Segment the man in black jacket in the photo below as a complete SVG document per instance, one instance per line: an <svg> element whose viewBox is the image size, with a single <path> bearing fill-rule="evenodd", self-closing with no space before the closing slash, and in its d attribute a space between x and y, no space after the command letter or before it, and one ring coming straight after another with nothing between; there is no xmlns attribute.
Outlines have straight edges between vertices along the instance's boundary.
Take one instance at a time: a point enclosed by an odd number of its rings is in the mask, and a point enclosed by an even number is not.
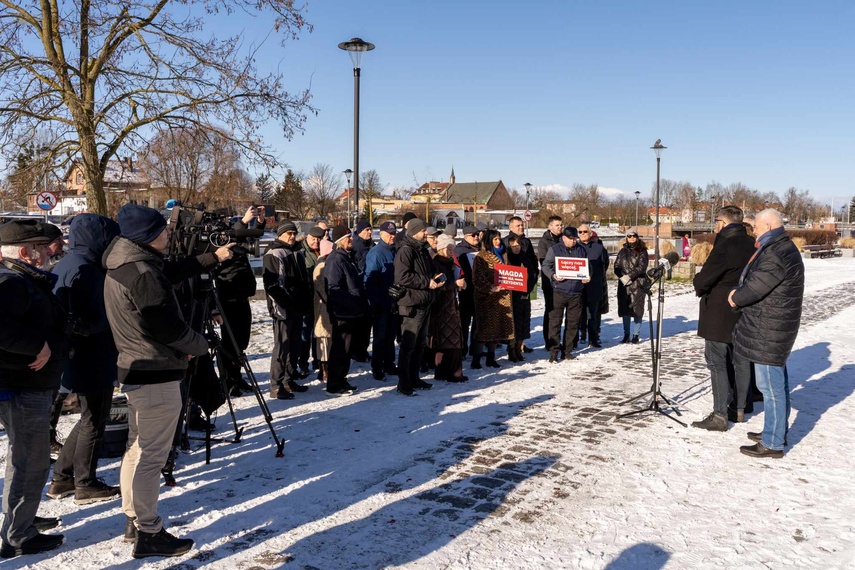
<svg viewBox="0 0 855 570"><path fill-rule="evenodd" d="M77 505L111 499L119 494L119 487L107 485L96 477L98 451L109 415L117 373L116 362L118 354L109 325L104 304L104 283L106 272L102 264L102 257L108 246L119 233L119 226L111 219L98 215L85 213L76 215L70 226L69 253L60 260L53 270L58 279L54 289L56 296L68 314L71 324L69 337L72 353L62 377L62 386L76 395L81 407L80 419L69 434L54 466L53 477L47 495L56 500L74 493Z"/></svg>
<svg viewBox="0 0 855 570"><path fill-rule="evenodd" d="M596 240L592 239L592 230L588 224L582 224L578 227L579 241L587 249L590 281L585 284L583 298L583 308L580 319L580 338L582 343L588 338L591 347L598 348L602 347L599 333L601 320L600 307L605 294L606 274L610 262L609 255L604 246Z"/></svg>
<svg viewBox="0 0 855 570"><path fill-rule="evenodd" d="M740 314L732 311L727 302L727 296L738 282L740 274L755 251L753 238L747 234L743 221L743 213L740 208L731 205L720 208L716 213L715 224L716 239L709 257L692 281L700 302L697 335L705 339L705 361L710 371L713 400L713 411L705 419L691 423L693 427L715 431L727 431L727 418L730 386L735 386L734 400L736 412L735 421L743 421L745 408L750 405L749 412L753 410L753 403L747 401L750 373L748 361L733 358L732 333ZM734 366L740 366L740 370L735 372Z"/></svg>
<svg viewBox="0 0 855 570"><path fill-rule="evenodd" d="M551 248L560 242L563 228L562 217L554 215L547 219L548 224L547 229L539 240L537 250L537 257L541 264L541 270L546 257ZM542 322L542 328L545 343L548 349L550 343L549 338L549 316L553 309L553 284L551 279L542 270L541 283L544 300L544 314Z"/></svg>
<svg viewBox="0 0 855 570"><path fill-rule="evenodd" d="M800 252L784 229L781 213L769 208L756 215L754 229L758 248L741 274L737 286L729 294L728 303L742 313L733 331L734 355L750 361L753 365L758 389L764 394L764 428L762 432L748 432L748 438L758 442L754 445L741 447L740 451L748 456L781 458L787 441L790 400L788 376L786 364L798 333L800 324L804 291L804 267Z"/></svg>
<svg viewBox="0 0 855 570"><path fill-rule="evenodd" d="M65 314L51 291L55 277L41 270L49 256L47 248L48 239L37 222L29 220L14 220L0 226L0 253L2 257L0 268L0 364L0 422L6 432L9 447L6 457L6 470L3 486L3 522L0 528L0 557L9 558L24 554L33 554L57 548L63 541L63 535L46 535L39 532L59 525L59 519L46 519L36 516L43 488L48 476L50 445L49 439L50 411L54 391L59 387L66 349L63 333L65 326Z"/></svg>
<svg viewBox="0 0 855 570"><path fill-rule="evenodd" d="M347 226L339 225L332 229L332 237L335 248L328 256L323 271L324 285L327 296L327 310L329 314L332 330L328 368L327 392L336 395L352 394L357 388L347 382L353 347L354 337L370 313L362 276L357 267L352 250L353 237Z"/></svg>
<svg viewBox="0 0 855 570"><path fill-rule="evenodd" d="M525 268L527 275L527 293L513 295L515 323L521 310L524 315L524 321L530 323L531 311L530 295L536 286L538 281L539 267L538 259L531 240L524 235L524 223L521 217L513 216L509 221L509 232L504 241L510 265L517 265ZM524 338L529 338L530 334L522 338L517 338L515 344L518 351L530 352L530 349L522 345ZM520 245L520 249L518 254L513 253L509 241L515 237ZM522 361L522 355L518 354L518 359ZM511 346L509 346L509 356L511 351Z"/></svg>
<svg viewBox="0 0 855 570"><path fill-rule="evenodd" d="M587 258L587 249L578 242L578 230L570 225L562 230L561 241L548 250L542 266L544 279L549 279L553 286L553 309L549 317L549 330L547 348L550 352L550 363L559 362L559 352L567 360L576 359L572 352L582 309L582 296L585 284L589 283L590 279L576 279L559 276L556 258ZM564 320L564 336L562 345L561 338L561 330L562 320Z"/></svg>
<svg viewBox="0 0 855 570"><path fill-rule="evenodd" d="M414 389L429 389L433 386L419 378L419 373L423 350L426 344L431 302L433 301L433 290L441 285L433 279L432 262L427 249L426 236L427 225L416 217L407 223L405 235L394 260L395 276L395 284L406 289L406 293L398 300L398 311L402 318L402 336L398 359L398 393L408 396L414 395Z"/></svg>
<svg viewBox="0 0 855 570"><path fill-rule="evenodd" d="M369 252L375 245L372 237L373 229L370 223L364 220L362 220L357 223L355 232L353 238L353 252L358 269L364 280L366 263L366 259ZM372 322L371 319L364 319L354 339L354 345L352 350L354 361L363 363L369 361L370 357L368 349L370 343Z"/></svg>
<svg viewBox="0 0 855 570"><path fill-rule="evenodd" d="M305 392L307 388L297 383L297 379L301 378L298 365L302 339L302 319L312 302L312 282L307 272L301 247L296 243L297 228L293 222L287 221L279 225L277 232L278 238L271 243L263 258L263 283L267 298L268 311L273 319L274 332L273 349L270 372L270 397L280 399L294 399L294 392Z"/></svg>
<svg viewBox="0 0 855 570"><path fill-rule="evenodd" d="M126 516L125 540L134 542L133 557L138 558L153 556L177 556L188 552L193 546L193 539L179 539L167 532L157 511L161 472L167 459L182 408L181 383L186 374L189 360L207 353L208 344L204 336L192 330L184 320L173 286L182 276L176 273L197 274L204 266L212 267L231 256L231 250L222 248L199 259L190 258L187 264L165 265L162 255L169 249L169 232L161 212L144 206L129 204L120 209L117 219L122 234L108 247L103 259L107 272L104 288L105 307L118 353L118 379L128 400L129 420L128 446L122 461L120 477L123 510Z"/></svg>
<svg viewBox="0 0 855 570"><path fill-rule="evenodd" d="M472 260L479 250L479 230L474 226L466 226L462 229L463 238L454 248L453 253L459 264L467 286L458 293L463 345L462 352L463 357L468 354L469 348L472 344L471 340L474 336L474 314L475 310L474 291L474 285L472 279Z"/></svg>

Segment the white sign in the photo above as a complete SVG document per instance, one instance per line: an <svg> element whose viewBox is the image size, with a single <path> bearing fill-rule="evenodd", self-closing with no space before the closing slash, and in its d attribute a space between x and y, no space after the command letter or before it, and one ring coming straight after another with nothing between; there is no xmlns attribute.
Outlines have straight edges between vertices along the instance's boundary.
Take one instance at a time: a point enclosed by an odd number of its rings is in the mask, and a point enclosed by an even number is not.
<svg viewBox="0 0 855 570"><path fill-rule="evenodd" d="M526 222L532 221L531 220L533 216L531 210L526 210L523 217Z"/></svg>
<svg viewBox="0 0 855 570"><path fill-rule="evenodd" d="M48 211L52 210L57 204L57 199L56 195L52 192L48 191L42 191L37 195L36 199L36 203L41 210Z"/></svg>
<svg viewBox="0 0 855 570"><path fill-rule="evenodd" d="M555 276L567 279L585 280L590 278L589 273L588 260L583 258L555 257Z"/></svg>

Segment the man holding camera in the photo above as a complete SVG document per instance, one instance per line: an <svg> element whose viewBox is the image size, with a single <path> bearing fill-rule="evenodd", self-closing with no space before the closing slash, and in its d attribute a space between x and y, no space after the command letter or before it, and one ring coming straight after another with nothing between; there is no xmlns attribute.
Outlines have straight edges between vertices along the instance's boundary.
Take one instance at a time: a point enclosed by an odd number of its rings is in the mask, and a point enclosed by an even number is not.
<svg viewBox="0 0 855 570"><path fill-rule="evenodd" d="M399 351L397 392L406 396L414 396L414 389L429 390L433 385L420 379L419 374L423 350L426 344L431 302L433 301L433 290L442 285L435 279L426 239L427 226L424 221L416 218L407 222L405 235L394 260L395 284L406 289L406 293L397 301L399 314L402 318L401 330L402 338Z"/></svg>
<svg viewBox="0 0 855 570"><path fill-rule="evenodd" d="M49 256L47 245L49 241L40 224L32 220L13 220L0 226L0 252L2 256L0 267L0 362L0 421L8 439L5 476L3 484L3 522L0 528L0 556L7 558L53 550L63 543L63 535L47 535L40 532L58 526L59 519L44 519L36 515L50 466L50 410L54 392L59 386L66 351L64 335L65 315L52 292L53 276L41 270Z"/></svg>
<svg viewBox="0 0 855 570"><path fill-rule="evenodd" d="M127 518L125 540L134 542L133 557L138 558L153 556L180 556L193 547L193 539L179 539L167 532L157 511L161 472L169 453L182 407L181 382L185 376L190 358L208 353L208 343L204 336L192 330L184 320L172 283L212 267L232 256L229 247L175 264L165 264L163 256L169 249L170 233L160 211L129 203L120 210L117 219L121 234L106 250L104 260L107 274L104 286L104 298L107 316L118 351L118 379L127 398L129 427L128 446L122 462L120 477L123 510Z"/></svg>
<svg viewBox="0 0 855 570"><path fill-rule="evenodd" d="M298 367L302 341L302 327L303 317L312 303L312 282L306 269L305 258L300 246L296 243L297 227L293 222L287 221L279 225L277 232L278 236L270 245L263 259L263 281L269 313L273 319L274 333L273 355L271 359L270 378L270 397L280 399L294 399L294 392L305 392L307 388L297 383L297 379L302 377Z"/></svg>

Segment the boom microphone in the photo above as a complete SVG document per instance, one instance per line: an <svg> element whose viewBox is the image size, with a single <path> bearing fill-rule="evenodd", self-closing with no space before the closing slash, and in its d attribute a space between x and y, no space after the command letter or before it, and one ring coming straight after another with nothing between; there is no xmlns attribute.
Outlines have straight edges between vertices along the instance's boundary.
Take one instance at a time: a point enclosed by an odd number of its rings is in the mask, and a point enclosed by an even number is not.
<svg viewBox="0 0 855 570"><path fill-rule="evenodd" d="M655 279L660 278L665 273L667 273L666 278L670 280L672 275L672 269L679 261L679 254L673 251L666 254L659 259L659 265L648 270L647 274L650 278Z"/></svg>

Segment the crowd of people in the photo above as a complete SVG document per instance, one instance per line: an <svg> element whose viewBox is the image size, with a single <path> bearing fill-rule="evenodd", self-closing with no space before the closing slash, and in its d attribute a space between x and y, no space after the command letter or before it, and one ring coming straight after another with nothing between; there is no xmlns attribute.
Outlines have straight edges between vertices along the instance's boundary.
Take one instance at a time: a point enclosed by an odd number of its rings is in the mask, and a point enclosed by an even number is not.
<svg viewBox="0 0 855 570"><path fill-rule="evenodd" d="M246 256L236 256L232 244L199 254L167 258L172 232L162 212L142 206L125 205L115 220L92 214L77 215L71 224L67 251L59 228L33 220L13 220L0 226L0 420L8 438L0 553L5 558L51 550L62 544L63 535L46 533L61 521L36 515L50 472L51 435L56 426L56 404L68 391L76 394L82 414L58 453L46 495L56 500L73 495L78 505L120 497L126 520L124 536L136 558L182 555L193 547L192 539L175 537L166 530L157 509L161 476L187 396L182 389L190 361L209 354L212 341L188 315L178 286L199 275L212 274L222 309L214 318L229 320L217 365L233 396L255 389L241 375L242 352L248 347L252 319L249 301L258 287ZM286 401L309 388L300 383L315 371L330 395L347 395L358 389L348 381L353 361L370 363L373 379L382 382L397 377L397 393L408 397L433 387L421 377L432 370L434 381L467 382L466 369L500 368L498 347L506 347L509 362L522 362L531 351L532 294L539 280L544 294L543 334L550 364L573 360L580 343L602 348L601 315L610 311L606 278L610 257L590 225L568 226L553 215L535 250L520 217L511 217L507 236L487 227L465 226L459 242L409 213L400 228L390 220L378 225L379 241L373 242L373 227L363 220L353 229L319 222L303 233L291 220L281 223L263 257L262 281L273 329L269 396ZM694 426L719 432L751 411L753 384L767 402L764 431L748 435L758 443L740 450L756 457L781 457L786 444L789 392L786 362L798 329L804 283L803 264L776 211L762 211L753 223L756 242L747 234L739 208L727 205L716 213L716 247L694 282L701 304L698 334L706 339L705 357L712 376L714 411ZM630 228L615 260L618 315L623 319L623 343L639 344L647 285L648 252L636 229ZM128 399L129 433L118 486L107 485L96 473L99 447L116 385ZM587 275L571 279L558 267L561 258L586 259ZM505 287L496 277L501 265L518 268L524 286ZM268 223L262 212L249 208L236 227L262 229Z"/></svg>

